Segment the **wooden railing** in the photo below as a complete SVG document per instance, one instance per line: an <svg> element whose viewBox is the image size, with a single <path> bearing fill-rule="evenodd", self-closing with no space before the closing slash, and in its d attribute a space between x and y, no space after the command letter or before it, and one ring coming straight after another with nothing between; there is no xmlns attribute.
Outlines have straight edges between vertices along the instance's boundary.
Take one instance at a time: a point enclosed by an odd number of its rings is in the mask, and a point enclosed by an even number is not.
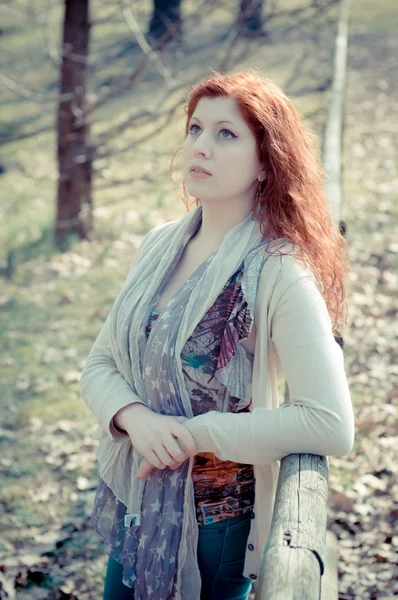
<svg viewBox="0 0 398 600"><path fill-rule="evenodd" d="M320 598L321 588L321 579L325 570L325 538L327 522L328 480L328 459L324 457L308 454L292 454L282 459L281 464L270 535L262 555L256 596L256 600L280 600Z"/></svg>
<svg viewBox="0 0 398 600"><path fill-rule="evenodd" d="M331 532L327 531L328 477L329 465L327 457L308 454L292 454L282 458L269 538L262 552L255 600L338 600L338 583L337 570L339 553L337 539ZM333 218L342 235L346 233L345 223L340 220L341 194L341 155L347 52L349 0L341 0L339 23L336 38L334 72L331 100L323 142L324 165L328 175L327 194ZM289 393L286 386L285 403Z"/></svg>

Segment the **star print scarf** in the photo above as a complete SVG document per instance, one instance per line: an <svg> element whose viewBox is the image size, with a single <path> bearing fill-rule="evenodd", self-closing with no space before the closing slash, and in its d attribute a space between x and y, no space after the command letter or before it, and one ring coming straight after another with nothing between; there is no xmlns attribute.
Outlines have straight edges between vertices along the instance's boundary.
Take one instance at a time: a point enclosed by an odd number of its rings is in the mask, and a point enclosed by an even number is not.
<svg viewBox="0 0 398 600"><path fill-rule="evenodd" d="M151 311L155 307L163 286L182 253L186 244L201 226L202 206L200 205L180 220L167 223L159 227L141 259L133 263L125 283L114 304L108 318L112 353L119 371L137 395L157 414L193 417L190 399L184 381L181 351L197 325L215 301L230 278L250 251L264 241L259 224L252 211L247 218L229 230L218 249L202 263L169 303L153 324L148 340L145 333ZM143 457L129 441L113 445L107 436L101 443L100 475L127 509L127 514L124 518L129 550L123 557L123 582L134 589L134 600L153 598L157 600L199 600L200 576L197 561L198 526L196 517L191 473L195 457L188 458L176 471L155 469L145 478L135 481L134 476Z"/></svg>

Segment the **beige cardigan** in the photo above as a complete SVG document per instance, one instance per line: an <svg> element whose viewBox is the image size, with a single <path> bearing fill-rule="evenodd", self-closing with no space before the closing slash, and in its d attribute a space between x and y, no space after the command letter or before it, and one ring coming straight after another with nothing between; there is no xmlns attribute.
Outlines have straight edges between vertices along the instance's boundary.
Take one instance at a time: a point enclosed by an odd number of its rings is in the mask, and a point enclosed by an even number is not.
<svg viewBox="0 0 398 600"><path fill-rule="evenodd" d="M307 453L325 456L344 456L352 450L355 435L354 414L344 367L343 352L333 337L331 321L320 290L312 273L298 264L292 256L270 257L263 267L257 294L255 319L257 331L252 381L252 402L250 413L221 413L214 411L189 419L185 423L195 440L199 452L213 452L218 458L254 465L255 485L255 500L254 513L247 545L244 575L255 580L259 572L262 549L268 540L281 459L291 453ZM278 382L284 375L289 387L289 404L280 405Z"/></svg>
<svg viewBox="0 0 398 600"><path fill-rule="evenodd" d="M253 579L255 591L262 549L268 538L281 459L292 453L344 456L351 451L354 441L354 415L344 367L343 354L332 333L331 321L318 282L309 268L305 268L290 255L269 256L263 267L257 292L255 318L257 332L252 381L252 403L250 413L224 413L213 411L189 419L184 423L193 435L199 452L213 452L218 458L254 465L255 487L255 506L247 546L244 575ZM127 434L118 433L112 424L112 418L120 408L139 399L121 379L112 364L112 358L101 351L108 348L104 326L94 352L82 373L81 394L101 424L98 431L116 443L125 440ZM284 375L288 384L290 397L289 404L280 405L278 382Z"/></svg>

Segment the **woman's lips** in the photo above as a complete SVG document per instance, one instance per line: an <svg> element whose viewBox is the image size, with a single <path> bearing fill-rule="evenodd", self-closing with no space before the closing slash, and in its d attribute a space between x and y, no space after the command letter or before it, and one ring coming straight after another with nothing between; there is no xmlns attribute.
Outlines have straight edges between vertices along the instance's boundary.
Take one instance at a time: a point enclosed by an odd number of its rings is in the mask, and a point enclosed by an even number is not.
<svg viewBox="0 0 398 600"><path fill-rule="evenodd" d="M211 175L207 173L194 171L195 170L191 170L190 173L191 177L195 179L204 179L210 177L211 177Z"/></svg>

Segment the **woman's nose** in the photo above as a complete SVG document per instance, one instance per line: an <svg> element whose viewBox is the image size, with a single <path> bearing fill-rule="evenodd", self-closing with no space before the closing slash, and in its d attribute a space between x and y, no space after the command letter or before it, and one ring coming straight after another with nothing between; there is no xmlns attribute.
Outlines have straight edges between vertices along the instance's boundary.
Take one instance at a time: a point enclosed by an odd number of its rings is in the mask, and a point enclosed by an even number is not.
<svg viewBox="0 0 398 600"><path fill-rule="evenodd" d="M194 151L195 156L202 156L208 158L210 157L210 152L208 148L201 147L197 147Z"/></svg>
<svg viewBox="0 0 398 600"><path fill-rule="evenodd" d="M200 136L195 140L194 147L195 152L198 153L208 156L211 150L210 147L210 142L203 134Z"/></svg>
<svg viewBox="0 0 398 600"><path fill-rule="evenodd" d="M209 157L209 153L205 151L200 149L196 149L195 154L195 156L203 156L207 158Z"/></svg>

